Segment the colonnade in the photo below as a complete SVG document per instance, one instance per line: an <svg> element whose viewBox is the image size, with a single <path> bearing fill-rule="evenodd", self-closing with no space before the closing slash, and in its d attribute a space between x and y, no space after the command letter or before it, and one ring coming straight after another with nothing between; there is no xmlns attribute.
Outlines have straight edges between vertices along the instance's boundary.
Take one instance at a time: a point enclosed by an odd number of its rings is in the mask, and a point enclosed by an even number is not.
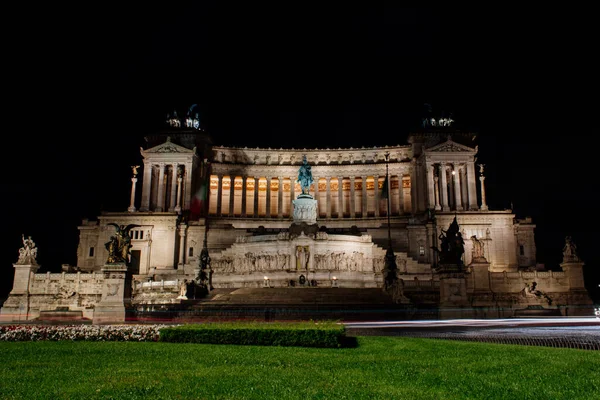
<svg viewBox="0 0 600 400"><path fill-rule="evenodd" d="M191 198L190 193L192 174L191 175L192 163L162 162L158 163L145 163L143 177L143 190L140 211L151 211L160 212L164 211L177 212L183 209L189 209Z"/></svg>
<svg viewBox="0 0 600 400"><path fill-rule="evenodd" d="M292 202L302 190L293 177L210 175L209 215L217 216L275 218L289 217L292 213ZM317 210L320 218L361 218L387 216L387 202L380 196L385 176L376 176L341 177L335 176L317 177L313 176L314 181L310 188L310 193L318 202ZM411 212L411 179L409 175L390 175L390 207L391 215L399 215Z"/></svg>
<svg viewBox="0 0 600 400"><path fill-rule="evenodd" d="M458 163L441 162L439 163L427 163L426 167L427 173L428 208L444 211L457 210L455 211L472 210L478 210L474 162Z"/></svg>

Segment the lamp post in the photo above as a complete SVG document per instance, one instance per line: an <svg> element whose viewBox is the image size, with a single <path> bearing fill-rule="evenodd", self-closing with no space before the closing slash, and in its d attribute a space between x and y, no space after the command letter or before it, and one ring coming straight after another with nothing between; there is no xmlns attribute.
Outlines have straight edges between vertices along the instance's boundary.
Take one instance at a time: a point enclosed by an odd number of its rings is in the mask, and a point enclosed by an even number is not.
<svg viewBox="0 0 600 400"><path fill-rule="evenodd" d="M209 163L207 159L204 159L204 166L203 171L206 188L206 198L203 202L203 210L201 212L205 219L205 228L203 242L203 247L200 256L200 270L197 279L202 285L206 287L207 292L209 292L213 289L212 284L212 278L211 259L209 255L207 243L207 238L209 226L208 209L208 202L209 196L208 196L210 177L208 170Z"/></svg>
<svg viewBox="0 0 600 400"><path fill-rule="evenodd" d="M397 267L395 259L395 255L392 248L391 232L390 213L389 177L389 159L390 153L386 152L384 153L386 165L386 180L385 184L387 192L385 194L387 198L387 211L388 233L388 246L385 257L384 272L384 290L391 290L397 281Z"/></svg>

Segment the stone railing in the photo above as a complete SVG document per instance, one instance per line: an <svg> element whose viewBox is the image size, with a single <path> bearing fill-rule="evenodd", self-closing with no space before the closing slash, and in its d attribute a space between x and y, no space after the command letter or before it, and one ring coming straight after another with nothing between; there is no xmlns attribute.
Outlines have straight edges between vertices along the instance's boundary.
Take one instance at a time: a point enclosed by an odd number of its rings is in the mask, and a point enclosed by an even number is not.
<svg viewBox="0 0 600 400"><path fill-rule="evenodd" d="M79 272L75 273L49 273L34 274L33 278L30 283L29 293L32 295L41 294L46 294L63 295L66 293L91 294L100 294L102 291L102 285L104 281L104 276L100 273L83 273Z"/></svg>
<svg viewBox="0 0 600 400"><path fill-rule="evenodd" d="M422 280L403 280L404 285L405 289L408 288L413 288L434 289L439 289L440 285L439 281L426 280L428 281Z"/></svg>
<svg viewBox="0 0 600 400"><path fill-rule="evenodd" d="M536 282L538 290L545 292L561 292L566 290L570 286L569 279L566 273L562 271L529 271L505 272L491 272L490 275L492 287L493 290L505 292L517 292L522 290L528 284Z"/></svg>
<svg viewBox="0 0 600 400"><path fill-rule="evenodd" d="M166 289L170 291L174 288L178 289L181 282L180 280L162 280L158 281L150 281L144 282L138 281L134 281L134 291L158 291Z"/></svg>

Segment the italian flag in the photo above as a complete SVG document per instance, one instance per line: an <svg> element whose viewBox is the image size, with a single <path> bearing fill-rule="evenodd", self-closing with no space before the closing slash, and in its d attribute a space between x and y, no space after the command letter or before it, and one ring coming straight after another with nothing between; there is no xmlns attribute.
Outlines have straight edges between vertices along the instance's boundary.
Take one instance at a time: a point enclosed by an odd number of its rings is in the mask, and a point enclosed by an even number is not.
<svg viewBox="0 0 600 400"><path fill-rule="evenodd" d="M389 196L388 179L388 175L386 174L385 180L384 180L381 191L380 195L380 199L387 199Z"/></svg>
<svg viewBox="0 0 600 400"><path fill-rule="evenodd" d="M205 214L204 213L207 199L208 190L208 186L207 182L201 183L201 185L199 190L195 193L190 206L190 218L195 221Z"/></svg>

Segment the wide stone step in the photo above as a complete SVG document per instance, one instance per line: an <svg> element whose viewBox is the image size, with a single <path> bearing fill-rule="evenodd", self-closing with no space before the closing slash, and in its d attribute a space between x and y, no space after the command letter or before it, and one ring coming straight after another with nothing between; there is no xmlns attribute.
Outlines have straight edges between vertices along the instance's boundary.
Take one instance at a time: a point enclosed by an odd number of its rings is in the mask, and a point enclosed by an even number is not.
<svg viewBox="0 0 600 400"><path fill-rule="evenodd" d="M240 288L238 289L230 289L228 293L221 289L218 293L212 293L203 303L250 304L338 304L342 305L357 304L392 304L391 296L383 292L383 290L378 288L366 288L362 289L350 288Z"/></svg>

